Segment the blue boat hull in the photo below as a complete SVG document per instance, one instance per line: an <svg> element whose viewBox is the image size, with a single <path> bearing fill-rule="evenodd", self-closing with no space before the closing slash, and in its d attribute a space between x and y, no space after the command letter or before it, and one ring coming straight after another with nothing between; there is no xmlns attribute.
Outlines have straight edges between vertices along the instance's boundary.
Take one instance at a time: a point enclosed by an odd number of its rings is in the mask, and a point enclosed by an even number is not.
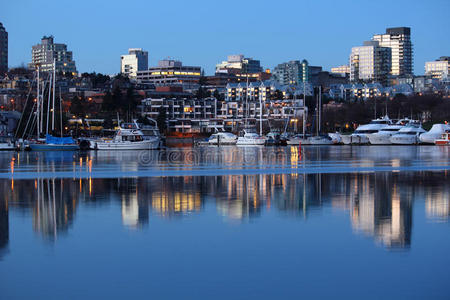
<svg viewBox="0 0 450 300"><path fill-rule="evenodd" d="M66 144L68 145L60 144L31 144L29 145L32 151L74 151L79 150L79 146L76 144Z"/></svg>

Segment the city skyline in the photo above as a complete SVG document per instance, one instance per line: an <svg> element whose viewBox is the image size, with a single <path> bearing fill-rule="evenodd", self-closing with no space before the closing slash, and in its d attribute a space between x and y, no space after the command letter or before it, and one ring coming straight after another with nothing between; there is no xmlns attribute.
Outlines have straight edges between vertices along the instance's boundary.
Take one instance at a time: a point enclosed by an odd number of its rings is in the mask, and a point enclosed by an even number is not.
<svg viewBox="0 0 450 300"><path fill-rule="evenodd" d="M37 44L43 35L54 35L59 42L67 44L73 53L79 71L115 74L120 71L120 58L128 49L137 47L149 52L149 66L155 66L159 60L169 56L181 60L183 64L201 66L208 75L213 74L216 64L229 54L241 54L261 60L262 67L272 69L281 62L306 58L311 65L320 65L326 70L348 63L351 49L376 34L382 34L387 27L411 26L411 36L414 47L414 74L424 74L425 62L447 55L450 48L450 41L442 38L442 28L449 28L450 22L444 13L450 5L444 1L425 3L417 1L398 1L394 3L384 1L377 3L378 8L389 7L388 11L368 20L366 12L372 4L367 2L354 5L347 1L337 4L331 1L323 1L319 3L301 3L285 1L274 7L263 3L258 6L248 3L229 2L226 7L213 3L199 1L195 4L176 1L170 8L160 4L149 5L141 1L133 1L128 7L137 8L134 18L128 18L125 22L113 21L123 18L120 5L103 1L93 3L81 2L66 5L62 8L48 0L47 6L32 2L19 8L16 3L7 2L0 13L0 19L9 34L9 68L28 64L31 60L31 46ZM251 11L247 18L237 17L242 11ZM45 7L47 14L34 14ZM304 9L318 14L303 14ZM20 11L21 18L17 17Z"/></svg>

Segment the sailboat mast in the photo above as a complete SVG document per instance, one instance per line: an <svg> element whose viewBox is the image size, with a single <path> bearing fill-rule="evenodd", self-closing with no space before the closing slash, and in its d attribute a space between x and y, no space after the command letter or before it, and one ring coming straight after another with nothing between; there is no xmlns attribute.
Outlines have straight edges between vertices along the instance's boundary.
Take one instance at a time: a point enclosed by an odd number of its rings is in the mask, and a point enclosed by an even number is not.
<svg viewBox="0 0 450 300"><path fill-rule="evenodd" d="M56 130L55 129L55 98L56 80L56 59L54 59L53 68L53 88L52 105L52 131Z"/></svg>
<svg viewBox="0 0 450 300"><path fill-rule="evenodd" d="M306 130L306 83L303 79L303 93L304 97L303 102L303 138L305 138Z"/></svg>
<svg viewBox="0 0 450 300"><path fill-rule="evenodd" d="M40 114L40 67L41 66L37 65L37 100L36 98L37 104L36 114L37 122L37 139L39 138L40 134L40 126L39 128L40 120L39 122Z"/></svg>
<svg viewBox="0 0 450 300"><path fill-rule="evenodd" d="M49 117L51 100L51 96L52 80L52 74L50 74L49 79L48 97L47 106L47 111L46 128L46 135L48 135L49 123Z"/></svg>
<svg viewBox="0 0 450 300"><path fill-rule="evenodd" d="M262 137L262 115L263 111L262 104L262 95L260 91L259 93L259 97L260 113L260 134Z"/></svg>
<svg viewBox="0 0 450 300"><path fill-rule="evenodd" d="M322 101L322 97L321 86L319 86L319 101L318 114L319 112L318 123L319 121L318 127L319 135L321 132L321 117Z"/></svg>
<svg viewBox="0 0 450 300"><path fill-rule="evenodd" d="M62 113L62 101L61 92L61 88L59 88L59 94L60 102L59 100L60 104L59 102L60 110L60 129L61 137L63 137L63 130Z"/></svg>

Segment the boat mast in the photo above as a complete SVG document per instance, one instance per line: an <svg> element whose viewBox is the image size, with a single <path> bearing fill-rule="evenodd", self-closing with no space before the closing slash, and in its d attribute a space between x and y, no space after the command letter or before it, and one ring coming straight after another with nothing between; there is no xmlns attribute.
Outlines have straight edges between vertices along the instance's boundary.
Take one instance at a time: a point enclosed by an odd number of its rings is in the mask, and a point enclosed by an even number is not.
<svg viewBox="0 0 450 300"><path fill-rule="evenodd" d="M263 111L262 106L262 94L260 90L259 92L259 97L260 113L260 136L262 136L262 115Z"/></svg>
<svg viewBox="0 0 450 300"><path fill-rule="evenodd" d="M59 92L60 104L60 129L61 137L63 137L63 129L62 114L62 101L61 92L61 88L59 88Z"/></svg>
<svg viewBox="0 0 450 300"><path fill-rule="evenodd" d="M53 88L52 105L52 133L55 129L55 98L56 80L56 59L54 59L53 68Z"/></svg>
<svg viewBox="0 0 450 300"><path fill-rule="evenodd" d="M36 98L37 104L36 114L37 122L37 139L39 138L40 134L40 125L39 127L40 121L39 122L40 112L40 67L41 66L37 65L37 100Z"/></svg>
<svg viewBox="0 0 450 300"><path fill-rule="evenodd" d="M46 131L46 135L48 135L49 123L49 117L51 100L51 96L52 80L52 74L50 74L49 77L49 82L48 95L47 108Z"/></svg>
<svg viewBox="0 0 450 300"><path fill-rule="evenodd" d="M318 113L319 113L318 120L319 124L318 125L318 129L320 135L321 132L321 117L322 101L322 97L321 86L319 86L319 102Z"/></svg>
<svg viewBox="0 0 450 300"><path fill-rule="evenodd" d="M305 138L306 130L306 83L303 79L303 97L304 95L303 104L303 138Z"/></svg>

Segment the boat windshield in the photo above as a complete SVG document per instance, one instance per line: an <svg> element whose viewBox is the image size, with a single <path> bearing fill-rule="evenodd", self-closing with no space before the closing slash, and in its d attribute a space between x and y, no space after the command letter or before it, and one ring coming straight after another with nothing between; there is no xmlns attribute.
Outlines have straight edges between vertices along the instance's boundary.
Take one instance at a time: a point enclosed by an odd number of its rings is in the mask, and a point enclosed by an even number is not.
<svg viewBox="0 0 450 300"><path fill-rule="evenodd" d="M391 123L387 120L373 120L369 123L372 124L389 124Z"/></svg>

